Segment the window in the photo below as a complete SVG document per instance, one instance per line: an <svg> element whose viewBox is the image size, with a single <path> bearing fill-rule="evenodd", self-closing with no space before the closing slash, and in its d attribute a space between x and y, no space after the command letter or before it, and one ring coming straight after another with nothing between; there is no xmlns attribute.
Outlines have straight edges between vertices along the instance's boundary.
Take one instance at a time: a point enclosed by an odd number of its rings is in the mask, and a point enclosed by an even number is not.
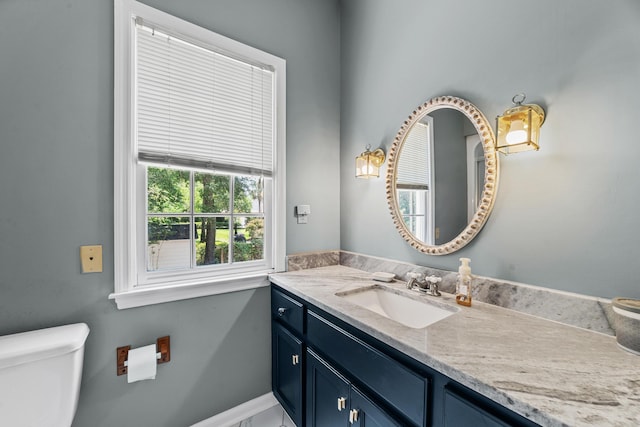
<svg viewBox="0 0 640 427"><path fill-rule="evenodd" d="M115 145L115 234L114 238L115 292L111 295L120 309L267 285L266 273L284 270L284 165L285 61L134 1L116 0L115 23Z"/></svg>
<svg viewBox="0 0 640 427"><path fill-rule="evenodd" d="M419 239L430 245L434 245L434 216L432 207L435 195L434 186L432 161L433 151L433 120L430 116L426 116L422 123L418 121L403 143L402 155L399 159L397 182L397 198L404 222L409 231Z"/></svg>

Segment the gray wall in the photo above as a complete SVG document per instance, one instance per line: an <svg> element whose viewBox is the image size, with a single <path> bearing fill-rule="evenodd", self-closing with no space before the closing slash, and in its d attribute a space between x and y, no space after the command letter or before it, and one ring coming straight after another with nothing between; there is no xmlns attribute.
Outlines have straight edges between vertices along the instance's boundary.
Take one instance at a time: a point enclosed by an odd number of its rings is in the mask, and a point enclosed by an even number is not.
<svg viewBox="0 0 640 427"><path fill-rule="evenodd" d="M270 336L267 288L119 311L107 297L113 288L113 0L3 0L0 4L0 335L73 322L87 322L92 329L87 342L82 391L75 426L186 426L270 391ZM339 247L339 5L337 0L184 0L148 0L148 4L287 59L288 253ZM158 367L158 380L127 385L125 377L115 376L115 348L123 345L142 346L164 335L172 335L172 362ZM79 245L100 244L104 245L104 274L80 274ZM310 223L303 226L294 225L293 204L312 204Z"/></svg>
<svg viewBox="0 0 640 427"><path fill-rule="evenodd" d="M341 217L341 249L453 270L457 268L459 256L471 257L473 271L478 274L603 297L625 296L640 298L639 274L640 236L637 217L640 206L640 145L636 126L640 112L640 3L636 0L599 1L579 0L529 2L456 0L452 1L398 0L349 0L342 2ZM384 180L354 180L352 159L368 143L388 149L401 124L418 105L434 96L450 94L466 98L480 108L490 121L510 105L513 94L525 91L530 102L540 103L548 113L541 134L541 151L501 157L501 178L494 211L477 239L458 253L439 257L420 254L402 240L392 224L385 199Z"/></svg>

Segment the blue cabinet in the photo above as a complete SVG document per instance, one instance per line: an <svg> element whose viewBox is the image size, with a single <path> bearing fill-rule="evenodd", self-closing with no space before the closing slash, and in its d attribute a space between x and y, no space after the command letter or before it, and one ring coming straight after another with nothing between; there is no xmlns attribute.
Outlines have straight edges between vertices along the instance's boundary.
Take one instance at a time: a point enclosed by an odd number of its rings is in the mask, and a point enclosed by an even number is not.
<svg viewBox="0 0 640 427"><path fill-rule="evenodd" d="M296 334L300 336L304 335L304 305L300 302L289 296L273 288L271 289L271 310L272 318L279 323L284 325Z"/></svg>
<svg viewBox="0 0 640 427"><path fill-rule="evenodd" d="M348 376L356 383L369 390L376 399L382 402L407 419L407 425L420 427L426 425L428 379L416 373L374 347L338 326L314 309L307 311L307 342L325 355Z"/></svg>
<svg viewBox="0 0 640 427"><path fill-rule="evenodd" d="M341 426L366 427L401 427L402 425L394 420L392 416L386 412L359 390L348 380L313 351L307 349L307 414L306 425L317 427L337 427Z"/></svg>
<svg viewBox="0 0 640 427"><path fill-rule="evenodd" d="M273 323L272 330L272 389L275 395L297 426L301 426L303 417L303 397L302 393L303 375L303 343L283 326L277 323Z"/></svg>
<svg viewBox="0 0 640 427"><path fill-rule="evenodd" d="M354 327L272 284L273 354L273 393L298 427L539 427L534 423L511 411Z"/></svg>
<svg viewBox="0 0 640 427"><path fill-rule="evenodd" d="M352 422L353 427L401 427L403 424L398 423L386 412L377 405L363 393L356 388L352 386L350 395L351 401L351 409L349 414L350 422Z"/></svg>
<svg viewBox="0 0 640 427"><path fill-rule="evenodd" d="M444 427L466 427L470 426L479 427L508 427L512 425L500 419L453 390L445 386L444 395Z"/></svg>
<svg viewBox="0 0 640 427"><path fill-rule="evenodd" d="M306 394L307 398L306 425L317 427L347 427L348 421L347 415L348 411L347 403L349 399L350 386L348 381L334 369L324 362L313 351L307 349L307 387Z"/></svg>

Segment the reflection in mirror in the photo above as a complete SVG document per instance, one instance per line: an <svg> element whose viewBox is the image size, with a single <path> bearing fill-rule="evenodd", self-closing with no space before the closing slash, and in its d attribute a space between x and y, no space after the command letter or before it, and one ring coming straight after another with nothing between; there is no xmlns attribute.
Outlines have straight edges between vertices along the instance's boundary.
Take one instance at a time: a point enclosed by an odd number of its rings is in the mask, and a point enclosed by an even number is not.
<svg viewBox="0 0 640 427"><path fill-rule="evenodd" d="M465 100L453 97L439 97L431 100L417 109L405 123L398 134L390 151L387 181L387 198L397 227L405 239L417 249L427 253L438 254L450 253L466 245L477 233L484 223L493 204L497 174L497 158L494 147L493 132L481 112Z"/></svg>
<svg viewBox="0 0 640 427"><path fill-rule="evenodd" d="M443 108L431 112L415 123L407 134L398 158L396 184L399 207L406 226L416 238L429 245L441 244L450 241L464 229L475 213L478 197L484 184L484 158L482 146L476 130L465 115L454 109Z"/></svg>
<svg viewBox="0 0 640 427"><path fill-rule="evenodd" d="M429 244L433 244L434 236L433 206L434 202L432 157L433 149L433 117L427 116L422 120L416 123L405 139L402 151L398 159L398 171L396 179L396 184L398 201L403 220L408 229L418 238Z"/></svg>
<svg viewBox="0 0 640 427"><path fill-rule="evenodd" d="M466 137L466 145L467 149L466 153L467 165L467 204L468 210L467 221L470 222L479 204L483 189L484 183L485 168L484 161L484 153L481 141L477 133Z"/></svg>

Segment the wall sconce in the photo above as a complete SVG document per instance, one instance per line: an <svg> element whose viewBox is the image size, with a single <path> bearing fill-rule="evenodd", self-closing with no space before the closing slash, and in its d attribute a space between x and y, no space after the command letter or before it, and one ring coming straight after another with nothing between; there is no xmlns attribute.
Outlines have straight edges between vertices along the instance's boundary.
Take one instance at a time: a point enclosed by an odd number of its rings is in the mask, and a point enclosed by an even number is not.
<svg viewBox="0 0 640 427"><path fill-rule="evenodd" d="M540 128L545 119L545 112L540 106L533 104L522 104L526 97L524 93L513 96L512 101L515 105L507 110L500 116L497 117L497 127L496 149L500 152L507 154L539 149L538 141Z"/></svg>
<svg viewBox="0 0 640 427"><path fill-rule="evenodd" d="M356 157L356 177L361 178L379 177L379 169L385 160L385 154L383 150L379 148L372 152L370 150L371 146L367 144L365 152Z"/></svg>

